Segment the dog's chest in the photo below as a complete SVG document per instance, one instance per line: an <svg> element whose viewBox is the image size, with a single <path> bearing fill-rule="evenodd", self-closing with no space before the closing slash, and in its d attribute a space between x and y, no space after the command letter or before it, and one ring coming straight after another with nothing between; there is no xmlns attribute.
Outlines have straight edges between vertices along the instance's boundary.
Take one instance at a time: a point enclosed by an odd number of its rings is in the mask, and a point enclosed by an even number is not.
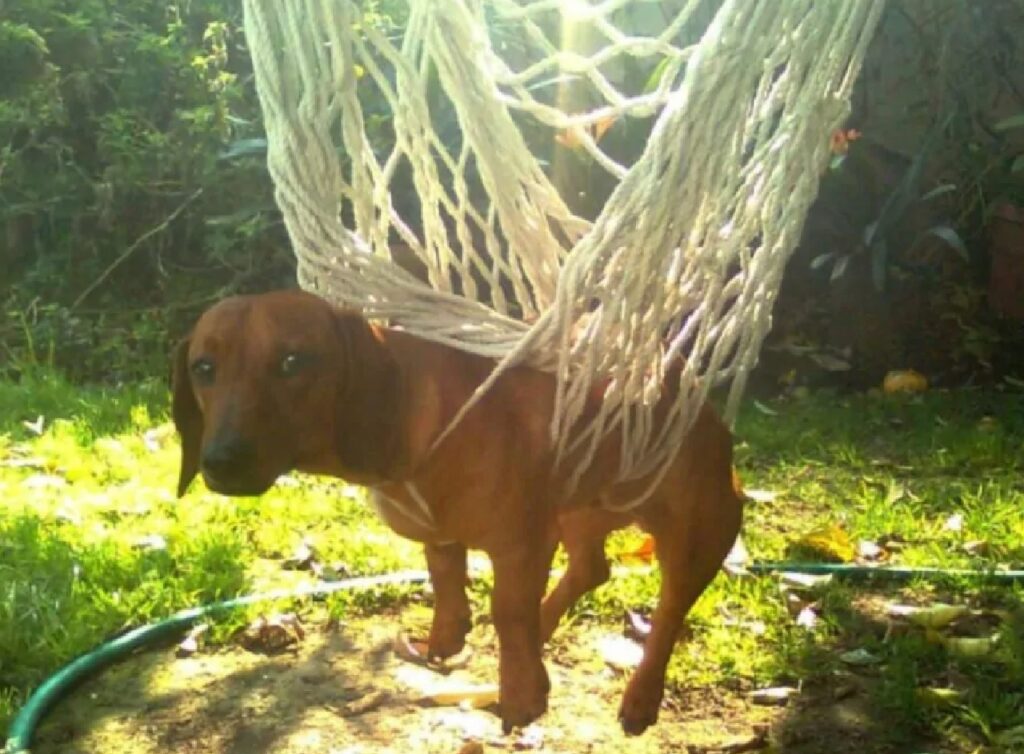
<svg viewBox="0 0 1024 754"><path fill-rule="evenodd" d="M371 505L390 528L400 535L410 539L440 545L449 543L443 536L428 502L414 483L404 483L368 488Z"/></svg>

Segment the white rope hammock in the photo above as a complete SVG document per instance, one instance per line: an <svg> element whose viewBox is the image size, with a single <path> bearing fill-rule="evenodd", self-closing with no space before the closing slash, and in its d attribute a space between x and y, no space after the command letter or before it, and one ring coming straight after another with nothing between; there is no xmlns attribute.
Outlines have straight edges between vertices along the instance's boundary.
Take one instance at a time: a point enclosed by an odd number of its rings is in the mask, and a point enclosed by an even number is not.
<svg viewBox="0 0 1024 754"><path fill-rule="evenodd" d="M561 459L570 457L577 473L587 465L597 442L613 429L622 432L620 480L649 476L656 483L712 385L730 382L726 416L731 420L765 334L782 273L828 160L829 136L848 116L850 91L885 0L601 0L410 0L402 33L390 37L351 0L245 0L245 27L266 124L269 166L297 259L300 286L432 340L499 360L498 371L523 362L555 372L559 388L552 435ZM573 213L523 135L543 130L576 149L574 159L591 159L619 183L593 222ZM622 164L598 144L607 124L656 117L643 154L631 164ZM665 421L655 421L651 411L669 367L682 359L678 394ZM398 243L408 247L425 266L427 283L390 261ZM420 205L402 216L391 200L397 181L414 186ZM655 71L654 86L630 86L623 73L631 66ZM595 389L604 395L598 416L579 420ZM454 122L459 129L442 140L439 130ZM571 152L558 144L552 163ZM386 101L389 113L372 109Z"/></svg>

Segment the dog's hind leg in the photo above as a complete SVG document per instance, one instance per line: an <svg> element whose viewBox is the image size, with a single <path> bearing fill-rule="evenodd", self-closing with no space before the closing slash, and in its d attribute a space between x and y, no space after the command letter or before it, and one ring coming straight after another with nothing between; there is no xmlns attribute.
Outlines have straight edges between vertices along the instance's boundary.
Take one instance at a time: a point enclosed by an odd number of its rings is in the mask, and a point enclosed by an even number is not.
<svg viewBox="0 0 1024 754"><path fill-rule="evenodd" d="M561 513L558 518L560 540L566 551L568 562L567 569L551 592L544 599L541 609L541 637L544 644L550 639L561 619L580 597L605 583L611 574L605 551L606 539L609 533L626 525L630 521L627 516L597 509L584 508Z"/></svg>
<svg viewBox="0 0 1024 754"><path fill-rule="evenodd" d="M740 502L732 495L731 488L725 494L717 484L709 489L698 483L684 494L702 494L704 499L696 498L694 504L670 508L666 505L657 506L650 516L645 516L644 524L655 540L655 547L661 573L660 597L652 622L652 630L645 644L643 659L629 682L620 707L619 716L623 729L627 734L638 735L656 721L663 696L666 669L688 612L717 573L735 538L740 525Z"/></svg>
<svg viewBox="0 0 1024 754"><path fill-rule="evenodd" d="M434 610L428 644L428 652L431 658L444 659L459 653L465 645L465 638L471 627L471 610L466 593L467 579L467 552L464 546L455 543L446 545L425 545L425 553L435 598Z"/></svg>

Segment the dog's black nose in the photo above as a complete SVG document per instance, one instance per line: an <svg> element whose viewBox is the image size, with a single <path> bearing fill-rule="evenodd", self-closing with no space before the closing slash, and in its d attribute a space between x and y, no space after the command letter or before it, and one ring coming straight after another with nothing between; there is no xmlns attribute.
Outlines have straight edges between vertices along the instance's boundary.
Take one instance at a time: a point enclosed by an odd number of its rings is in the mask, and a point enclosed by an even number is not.
<svg viewBox="0 0 1024 754"><path fill-rule="evenodd" d="M256 457L255 446L250 442L237 435L216 437L204 448L202 456L202 466L204 472L217 479L227 479L248 473Z"/></svg>

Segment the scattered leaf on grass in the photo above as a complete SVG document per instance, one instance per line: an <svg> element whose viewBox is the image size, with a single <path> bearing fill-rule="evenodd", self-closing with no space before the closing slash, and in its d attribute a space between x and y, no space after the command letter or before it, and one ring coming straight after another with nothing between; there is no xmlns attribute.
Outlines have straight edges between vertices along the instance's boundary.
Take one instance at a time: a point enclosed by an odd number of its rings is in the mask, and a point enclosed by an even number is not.
<svg viewBox="0 0 1024 754"><path fill-rule="evenodd" d="M845 531L837 525L833 525L813 530L798 540L797 544L802 548L808 549L817 555L832 561L849 562L855 558L856 551Z"/></svg>
<svg viewBox="0 0 1024 754"><path fill-rule="evenodd" d="M210 625L203 622L192 627L184 639L179 644L177 648L177 656L182 658L191 656L197 653L200 648L202 637L209 631Z"/></svg>
<svg viewBox="0 0 1024 754"><path fill-rule="evenodd" d="M940 637L940 641L950 654L965 659L981 659L991 654L999 644L1000 634L996 633L988 637Z"/></svg>
<svg viewBox="0 0 1024 754"><path fill-rule="evenodd" d="M642 644L648 637L652 629L652 625L649 619L642 614L631 610L627 610L624 617L625 625L625 636L630 639Z"/></svg>
<svg viewBox="0 0 1024 754"><path fill-rule="evenodd" d="M760 503L770 503L775 501L778 497L778 493L770 490L754 489L745 489L743 492L746 497L753 502Z"/></svg>
<svg viewBox="0 0 1024 754"><path fill-rule="evenodd" d="M864 648L847 651L839 655L839 659L843 662L851 666L862 667L880 663L881 659Z"/></svg>
<svg viewBox="0 0 1024 754"><path fill-rule="evenodd" d="M132 548L147 551L163 551L167 549L167 543L165 538L158 534L152 534L148 535L144 535L135 539L132 543Z"/></svg>
<svg viewBox="0 0 1024 754"><path fill-rule="evenodd" d="M968 554L974 556L984 556L990 553L991 549L990 543L984 540L971 540L963 544L963 550Z"/></svg>
<svg viewBox="0 0 1024 754"><path fill-rule="evenodd" d="M283 568L289 570L305 570L313 568L314 563L319 566L317 555L314 548L307 538L303 538L296 547L291 556L282 563Z"/></svg>
<svg viewBox="0 0 1024 754"><path fill-rule="evenodd" d="M651 563L654 557L655 545L653 537L649 535L645 535L641 542L637 547L630 551L623 552L619 557L620 562L645 565Z"/></svg>
<svg viewBox="0 0 1024 754"><path fill-rule="evenodd" d="M962 693L956 689L948 688L939 688L925 687L919 688L916 692L916 696L918 700L925 704L935 706L949 705L958 703L962 698Z"/></svg>
<svg viewBox="0 0 1024 754"><path fill-rule="evenodd" d="M39 436L43 434L45 423L45 417L39 414L34 421L22 421L23 426L33 434Z"/></svg>
<svg viewBox="0 0 1024 754"><path fill-rule="evenodd" d="M780 575L781 584L785 587L796 589L812 590L831 583L832 579L832 574L822 574L820 575L795 572L782 572Z"/></svg>
<svg viewBox="0 0 1024 754"><path fill-rule="evenodd" d="M891 371L884 377L882 389L885 393L890 394L907 392L908 393L925 392L928 388L928 380L921 374L913 370L899 370L897 371Z"/></svg>
<svg viewBox="0 0 1024 754"><path fill-rule="evenodd" d="M635 641L622 636L605 636L599 640L599 650L602 657L607 664L617 670L629 670L639 665L643 655L643 647Z"/></svg>
<svg viewBox="0 0 1024 754"><path fill-rule="evenodd" d="M860 559L867 561L876 561L881 560L885 553L884 549L874 542L867 540L860 540L858 543L858 555Z"/></svg>
<svg viewBox="0 0 1024 754"><path fill-rule="evenodd" d="M812 606L808 605L800 611L796 618L796 625L808 630L812 630L818 625L818 616Z"/></svg>
<svg viewBox="0 0 1024 754"><path fill-rule="evenodd" d="M765 705L785 705L790 699L799 694L799 690L795 688L782 686L754 690L750 695L751 701L756 704Z"/></svg>
<svg viewBox="0 0 1024 754"><path fill-rule="evenodd" d="M31 489L35 490L59 488L67 486L67 482L63 477L52 474L38 473L30 476L23 481L22 486L26 489Z"/></svg>
<svg viewBox="0 0 1024 754"><path fill-rule="evenodd" d="M941 628L948 625L969 612L967 607L959 605L950 605L942 603L937 603L926 607L903 605L890 605L888 609L889 616L902 619L919 626L927 628Z"/></svg>

